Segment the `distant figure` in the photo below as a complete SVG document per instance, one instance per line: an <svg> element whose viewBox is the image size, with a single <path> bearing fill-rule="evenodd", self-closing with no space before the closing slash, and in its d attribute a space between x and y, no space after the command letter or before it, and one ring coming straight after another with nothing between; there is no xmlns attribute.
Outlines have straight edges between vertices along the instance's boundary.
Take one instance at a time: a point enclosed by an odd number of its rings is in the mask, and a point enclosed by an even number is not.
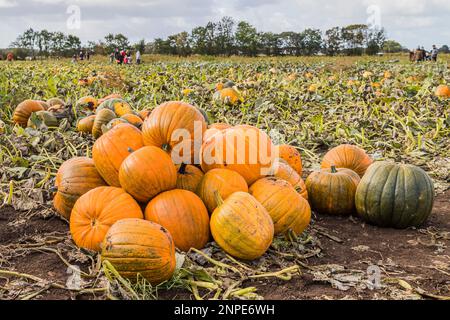
<svg viewBox="0 0 450 320"><path fill-rule="evenodd" d="M433 45L431 52L431 59L433 62L437 62L438 54L439 52L436 46L437 45Z"/></svg>
<svg viewBox="0 0 450 320"><path fill-rule="evenodd" d="M76 63L77 61L77 56L75 53L72 57L72 63Z"/></svg>
<svg viewBox="0 0 450 320"><path fill-rule="evenodd" d="M136 62L138 65L141 64L141 54L139 50L137 50L136 55Z"/></svg>
<svg viewBox="0 0 450 320"><path fill-rule="evenodd" d="M88 62L90 59L90 51L87 51L86 56Z"/></svg>
<svg viewBox="0 0 450 320"><path fill-rule="evenodd" d="M110 63L112 64L114 62L115 54L114 52L111 52L110 57Z"/></svg>
<svg viewBox="0 0 450 320"><path fill-rule="evenodd" d="M127 63L128 64L132 64L132 55L130 51L128 50L126 55Z"/></svg>
<svg viewBox="0 0 450 320"><path fill-rule="evenodd" d="M122 50L120 53L120 64L122 64L126 61L125 60L126 55L125 50Z"/></svg>
<svg viewBox="0 0 450 320"><path fill-rule="evenodd" d="M84 52L82 51L80 51L79 57L81 62L82 61L84 60Z"/></svg>
<svg viewBox="0 0 450 320"><path fill-rule="evenodd" d="M7 61L12 62L14 60L14 56L12 52L9 52L7 55Z"/></svg>
<svg viewBox="0 0 450 320"><path fill-rule="evenodd" d="M419 45L415 52L414 61L416 62L420 62L424 61L425 57L425 53L420 46Z"/></svg>

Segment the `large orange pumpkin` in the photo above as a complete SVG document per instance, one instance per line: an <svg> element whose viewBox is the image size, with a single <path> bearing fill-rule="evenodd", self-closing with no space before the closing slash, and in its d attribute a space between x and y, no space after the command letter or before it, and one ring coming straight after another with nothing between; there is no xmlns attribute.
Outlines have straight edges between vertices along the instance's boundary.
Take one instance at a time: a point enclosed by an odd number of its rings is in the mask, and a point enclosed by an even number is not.
<svg viewBox="0 0 450 320"><path fill-rule="evenodd" d="M220 168L226 168L238 172L246 181L249 186L259 179L270 173L270 169L272 166L274 159L273 145L269 137L262 131L255 127L244 125L240 125L216 134L203 144L200 152L201 156L201 167L205 173L213 169Z"/></svg>
<svg viewBox="0 0 450 320"><path fill-rule="evenodd" d="M325 155L321 165L321 169L327 169L334 165L338 168L346 168L350 169L354 171L361 177L363 176L367 169L373 162L373 161L367 154L364 150L356 146L345 144L336 147L332 149Z"/></svg>
<svg viewBox="0 0 450 320"><path fill-rule="evenodd" d="M291 230L298 235L302 233L310 223L311 217L311 210L308 201L301 196L288 182L276 178L271 177L261 179L254 183L249 190L250 194L266 208L274 223L275 234L285 233Z"/></svg>
<svg viewBox="0 0 450 320"><path fill-rule="evenodd" d="M209 216L206 208L202 201L197 195L190 191L184 190L177 189L161 193L150 201L145 210L145 219L152 221L161 225L169 231L174 240L176 247L183 251L187 252L192 248L201 249L205 246L209 239Z"/></svg>
<svg viewBox="0 0 450 320"><path fill-rule="evenodd" d="M91 190L101 186L106 186L106 182L102 178L95 167L93 160L86 157L77 157L64 162L58 171L56 176L55 185L57 188L57 193L54 199L54 206L59 214L61 214L65 219L70 219L72 208L79 197Z"/></svg>
<svg viewBox="0 0 450 320"><path fill-rule="evenodd" d="M273 169L272 175L277 178L284 180L291 184L298 193L308 201L308 194L306 186L304 181L298 173L288 164L283 160L277 160Z"/></svg>
<svg viewBox="0 0 450 320"><path fill-rule="evenodd" d="M109 261L121 276L135 282L139 274L153 285L157 285L171 278L176 268L175 246L172 237L166 229L155 223L140 219L124 219L115 223L109 230L105 237L101 255L102 261Z"/></svg>
<svg viewBox="0 0 450 320"><path fill-rule="evenodd" d="M284 144L278 146L279 154L279 158L283 159L288 164L301 176L302 174L302 167L303 169L301 155L295 147L288 145Z"/></svg>
<svg viewBox="0 0 450 320"><path fill-rule="evenodd" d="M320 171L314 172L307 178L306 183L308 191L309 199L312 209L318 213L334 215L349 215L355 212L355 198L356 190L360 181L360 177L352 170L344 168L337 169L333 166L329 169L323 169Z"/></svg>
<svg viewBox="0 0 450 320"><path fill-rule="evenodd" d="M175 146L184 140L190 140L195 141L195 150L199 151L202 141L202 136L207 127L205 119L201 112L195 107L186 103L178 101L172 101L162 104L155 108L149 116L145 119L142 127L144 143L149 146L156 146L171 154ZM193 164L188 161L179 161L178 163L183 162Z"/></svg>
<svg viewBox="0 0 450 320"><path fill-rule="evenodd" d="M122 163L131 153L143 147L143 140L140 130L129 124L119 124L113 128L97 140L94 144L92 152L95 165L100 174L109 185L113 186L120 187L119 174L119 170Z"/></svg>
<svg viewBox="0 0 450 320"><path fill-rule="evenodd" d="M236 172L228 169L213 169L205 174L198 186L196 192L199 197L204 201L209 213L212 213L217 206L217 201L215 196L215 192L218 191L222 199L227 199L232 194L239 191L248 192L248 186L244 178Z"/></svg>
<svg viewBox="0 0 450 320"><path fill-rule="evenodd" d="M16 107L16 108L13 115L13 121L17 124L23 127L26 127L29 119L32 113L34 112L41 111L45 110L42 104L37 101L33 100L26 100L22 102Z"/></svg>
<svg viewBox="0 0 450 320"><path fill-rule="evenodd" d="M210 226L212 235L217 244L226 252L235 257L246 260L253 260L262 256L267 250L272 242L274 234L274 227L272 219L267 211L254 197L247 193L241 192L235 192L222 202L218 193L216 193L219 205L214 211L211 217Z"/></svg>
<svg viewBox="0 0 450 320"><path fill-rule="evenodd" d="M195 166L191 165L187 165L183 163L183 164L177 166L178 171L177 178L177 183L176 187L179 189L187 190L192 192L196 192L197 188L201 181L204 175L200 169Z"/></svg>
<svg viewBox="0 0 450 320"><path fill-rule="evenodd" d="M134 152L123 161L119 171L119 178L121 186L137 200L143 203L147 202L160 193L169 190L175 189L177 180L177 170L169 155L159 148L152 146L146 146Z"/></svg>
<svg viewBox="0 0 450 320"><path fill-rule="evenodd" d="M143 218L143 214L141 209L137 202L128 194L123 189L114 187L99 187L88 192L79 198L74 205L70 219L70 230L73 239L77 246L94 251L100 251L100 246L106 234L111 226L118 221L127 218Z"/></svg>

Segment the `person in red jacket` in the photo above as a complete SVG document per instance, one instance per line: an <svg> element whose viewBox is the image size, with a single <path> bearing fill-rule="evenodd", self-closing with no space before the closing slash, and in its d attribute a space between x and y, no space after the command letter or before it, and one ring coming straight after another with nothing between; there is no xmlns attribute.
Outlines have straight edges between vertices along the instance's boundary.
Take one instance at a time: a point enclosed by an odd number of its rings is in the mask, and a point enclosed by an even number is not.
<svg viewBox="0 0 450 320"><path fill-rule="evenodd" d="M12 62L14 59L13 53L11 52L10 51L7 55L7 61L8 61Z"/></svg>

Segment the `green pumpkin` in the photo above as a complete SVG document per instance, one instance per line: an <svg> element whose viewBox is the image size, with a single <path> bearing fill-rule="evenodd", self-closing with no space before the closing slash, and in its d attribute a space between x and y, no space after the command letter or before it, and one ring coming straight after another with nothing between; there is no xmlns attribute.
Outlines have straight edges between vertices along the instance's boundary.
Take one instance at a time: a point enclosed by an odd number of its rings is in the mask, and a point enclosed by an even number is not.
<svg viewBox="0 0 450 320"><path fill-rule="evenodd" d="M109 99L105 101L101 104L99 106L97 109L97 114L100 110L104 109L108 109L112 111L116 114L117 117L121 117L126 114L132 113L133 112L132 108L129 103L122 99L115 98L113 99Z"/></svg>
<svg viewBox="0 0 450 320"><path fill-rule="evenodd" d="M425 171L418 167L411 165L398 164L385 162L376 162L370 166L357 188L355 200L358 215L367 222L382 227L391 227L401 229L409 227L418 227L426 221L432 211L434 199L434 189L432 181Z"/></svg>

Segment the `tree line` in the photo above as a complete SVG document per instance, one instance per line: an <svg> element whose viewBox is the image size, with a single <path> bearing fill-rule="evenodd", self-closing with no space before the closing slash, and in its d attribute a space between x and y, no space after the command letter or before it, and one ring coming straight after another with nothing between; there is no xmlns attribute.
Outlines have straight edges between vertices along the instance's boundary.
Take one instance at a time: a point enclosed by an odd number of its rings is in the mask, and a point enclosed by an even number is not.
<svg viewBox="0 0 450 320"><path fill-rule="evenodd" d="M255 56L259 55L278 56L284 55L297 56L308 56L322 54L331 56L338 55L374 55L381 51L389 53L394 53L408 50L395 40L386 40L386 33L384 29L371 28L364 24L354 24L343 27L335 27L325 31L309 28L300 32L289 31L278 33L259 31L249 23L245 21L236 22L230 17L224 17L218 22L209 22L204 26L195 27L189 32L185 31L163 38L157 38L147 44L144 39L132 44L124 34L109 34L99 41L89 41L83 47L79 38L73 35L66 35L61 32L50 32L46 30L36 31L32 29L28 29L11 44L11 48L16 48L15 55L47 57L52 56L71 56L82 50L88 50L92 53L104 55L108 55L117 48L124 49L138 50L142 53L163 54L185 56L194 54L203 55L221 55L225 56L236 55ZM448 46L442 46L441 52L450 52Z"/></svg>

